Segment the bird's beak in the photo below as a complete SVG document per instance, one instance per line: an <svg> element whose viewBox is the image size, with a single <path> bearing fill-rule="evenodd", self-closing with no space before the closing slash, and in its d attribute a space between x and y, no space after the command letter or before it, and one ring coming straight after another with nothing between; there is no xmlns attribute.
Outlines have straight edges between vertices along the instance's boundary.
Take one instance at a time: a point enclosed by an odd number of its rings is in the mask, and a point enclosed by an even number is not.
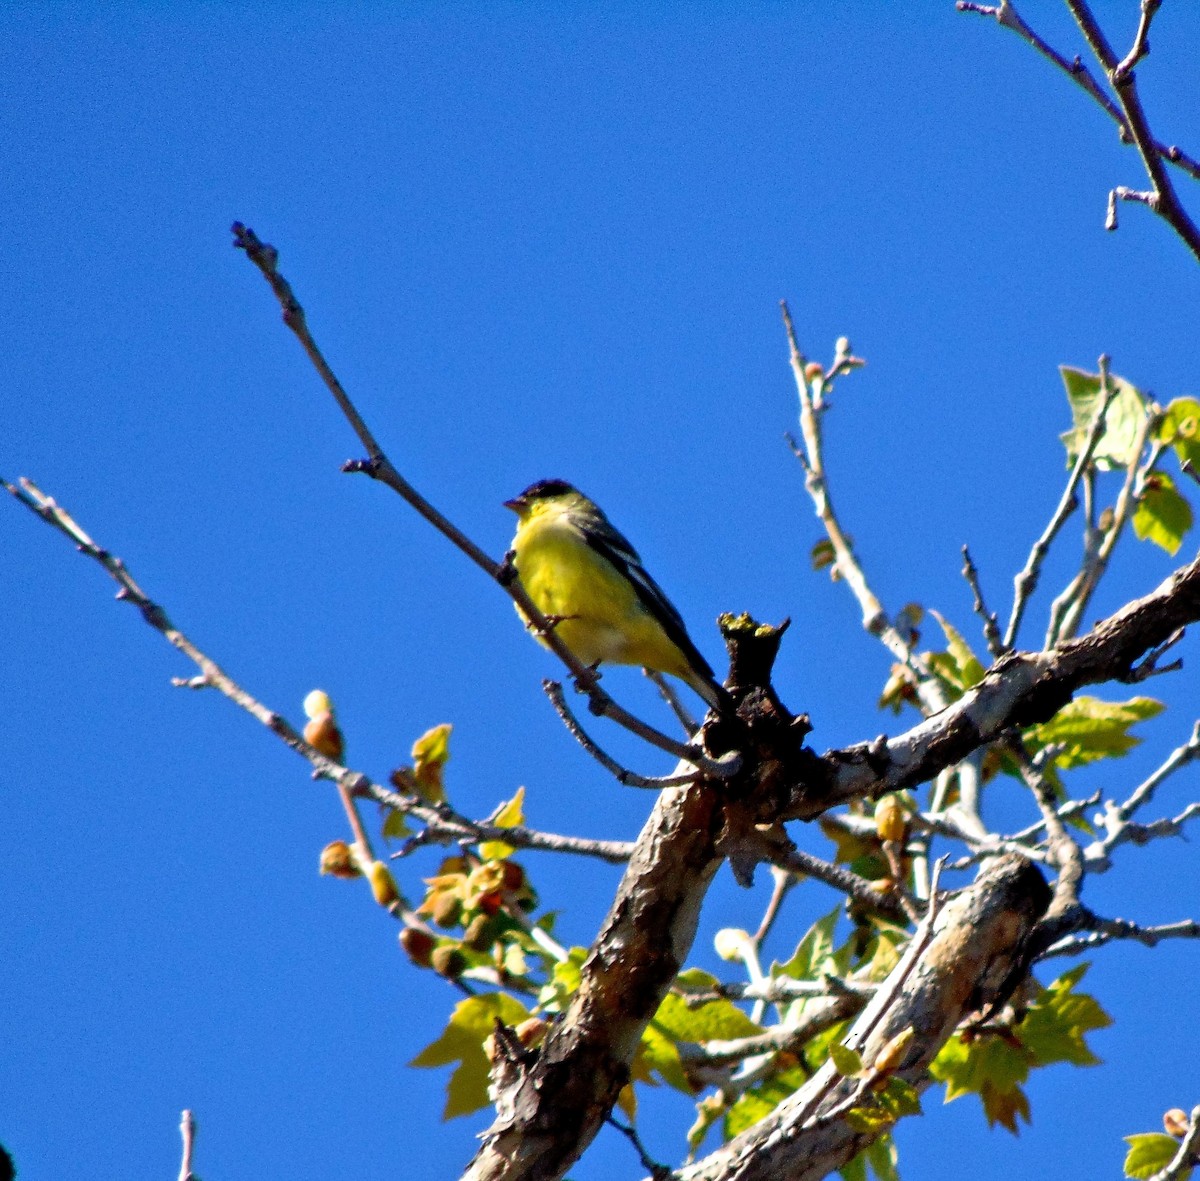
<svg viewBox="0 0 1200 1181"><path fill-rule="evenodd" d="M502 502L503 506L518 514L525 508L525 502L523 498L519 496Z"/></svg>

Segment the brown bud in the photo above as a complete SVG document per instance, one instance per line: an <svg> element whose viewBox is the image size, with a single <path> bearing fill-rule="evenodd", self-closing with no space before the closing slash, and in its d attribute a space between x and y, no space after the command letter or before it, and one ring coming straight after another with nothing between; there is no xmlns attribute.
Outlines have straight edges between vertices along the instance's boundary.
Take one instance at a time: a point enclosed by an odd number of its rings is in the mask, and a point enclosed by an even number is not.
<svg viewBox="0 0 1200 1181"><path fill-rule="evenodd" d="M344 740L332 713L325 712L319 714L306 724L303 733L306 742L327 758L340 763L344 754Z"/></svg>
<svg viewBox="0 0 1200 1181"><path fill-rule="evenodd" d="M384 862L376 860L371 864L369 878L373 894L376 901L380 906L387 907L398 901L400 896L396 883L388 867Z"/></svg>
<svg viewBox="0 0 1200 1181"><path fill-rule="evenodd" d="M503 868L503 887L509 891L517 891L525 884L526 878L525 872L519 864L505 859L501 864Z"/></svg>
<svg viewBox="0 0 1200 1181"><path fill-rule="evenodd" d="M540 1043L549 1027L549 1023L542 1018L532 1017L519 1023L515 1028L515 1034L522 1045L527 1048L532 1048Z"/></svg>
<svg viewBox="0 0 1200 1181"><path fill-rule="evenodd" d="M1164 1113L1163 1118L1164 1129L1168 1135L1181 1139L1187 1134L1189 1124L1187 1113L1176 1107Z"/></svg>
<svg viewBox="0 0 1200 1181"><path fill-rule="evenodd" d="M399 934L399 944L415 964L422 967L429 967L431 963L431 956L437 944L436 938L428 932L416 927L406 926Z"/></svg>
<svg viewBox="0 0 1200 1181"><path fill-rule="evenodd" d="M437 947L432 953L431 958L432 967L440 975L448 979L457 979L462 973L466 967L466 958L460 949L448 944Z"/></svg>
<svg viewBox="0 0 1200 1181"><path fill-rule="evenodd" d="M495 940L496 933L495 924L490 916L483 914L477 914L468 925L463 935L463 943L473 950L482 951L489 947Z"/></svg>
<svg viewBox="0 0 1200 1181"><path fill-rule="evenodd" d="M874 813L877 835L884 841L902 842L905 838L907 826L907 817L901 800L894 792L881 797L876 804Z"/></svg>
<svg viewBox="0 0 1200 1181"><path fill-rule="evenodd" d="M811 382L823 378L824 374L823 366L818 362L812 361L805 365L804 373L806 380Z"/></svg>
<svg viewBox="0 0 1200 1181"><path fill-rule="evenodd" d="M449 928L458 924L462 911L462 904L460 898L450 891L441 891L432 897L426 906L422 907L423 911L427 909L436 924L444 928Z"/></svg>
<svg viewBox="0 0 1200 1181"><path fill-rule="evenodd" d="M915 1036L913 1028L909 1026L889 1040L874 1059L873 1068L878 1074L886 1076L898 1069Z"/></svg>
<svg viewBox="0 0 1200 1181"><path fill-rule="evenodd" d="M322 850L319 861L319 870L322 875L329 875L345 879L360 877L361 873L349 844L341 839L331 842Z"/></svg>

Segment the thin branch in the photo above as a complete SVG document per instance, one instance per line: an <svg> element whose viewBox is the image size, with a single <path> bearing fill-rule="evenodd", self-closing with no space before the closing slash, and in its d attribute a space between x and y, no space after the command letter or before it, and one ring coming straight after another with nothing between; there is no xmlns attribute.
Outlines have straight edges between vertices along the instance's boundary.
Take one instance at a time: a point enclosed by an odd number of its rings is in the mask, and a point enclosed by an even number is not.
<svg viewBox="0 0 1200 1181"><path fill-rule="evenodd" d="M762 854L764 859L784 870L814 878L854 899L867 907L900 918L907 918L905 910L896 893L880 893L871 882L850 870L793 847L765 844Z"/></svg>
<svg viewBox="0 0 1200 1181"><path fill-rule="evenodd" d="M368 454L368 459L351 461L342 466L344 471L362 472L392 489L510 595L528 622L528 626L569 669L578 690L587 694L592 712L608 718L667 753L694 761L695 755L680 755L681 745L629 713L599 686L597 671L583 664L556 634L553 625L533 603L509 559L497 563L409 484L387 457L321 353L307 325L305 314L289 283L278 270L278 250L260 240L252 229L239 222L233 223L234 246L243 250L267 280L282 308L284 323L292 330ZM735 773L738 759L728 757L722 761L707 761L705 773L721 779Z"/></svg>
<svg viewBox="0 0 1200 1181"><path fill-rule="evenodd" d="M1105 919L1085 910L1078 925L1085 933L1070 935L1056 941L1036 958L1040 960L1059 956L1080 954L1115 940L1132 940L1152 948L1163 940L1179 938L1200 940L1200 922L1191 919L1153 926L1142 926L1131 921L1120 919Z"/></svg>
<svg viewBox="0 0 1200 1181"><path fill-rule="evenodd" d="M962 573L972 593L974 611L980 617L987 646L992 658L998 658L1004 653L1004 645L999 632L997 614L987 610L979 580L978 571L972 559L968 546L964 544L961 550L964 562Z"/></svg>
<svg viewBox="0 0 1200 1181"><path fill-rule="evenodd" d="M1102 397L1091 422L1084 444L1074 464L1058 504L1048 524L1031 549L1024 567L1014 578L1014 601L1003 643L1003 650L1013 650L1028 600L1037 586L1042 565L1053 541L1062 526L1078 505L1077 489L1083 473L1088 470L1096 447L1105 431L1107 412L1117 392L1117 385L1111 382L1108 368L1109 358L1104 354L1098 359Z"/></svg>
<svg viewBox="0 0 1200 1181"><path fill-rule="evenodd" d="M849 994L871 997L880 985L876 982L867 982L825 973L817 980L799 980L784 976L767 976L762 981L718 983L711 988L696 989L677 986L672 990L692 1008L721 999L740 1001L762 1001L776 1005L799 999L807 999Z"/></svg>
<svg viewBox="0 0 1200 1181"><path fill-rule="evenodd" d="M1150 130L1138 91L1133 65L1149 50L1145 39L1153 13L1158 7L1158 0L1143 0L1142 14L1134 47L1126 58L1120 62L1085 0L1066 0L1067 5L1097 58L1103 66L1124 113L1124 125L1136 146L1154 190L1153 199L1144 202L1170 225L1200 262L1200 231L1180 202L1157 141Z"/></svg>
<svg viewBox="0 0 1200 1181"><path fill-rule="evenodd" d="M1147 408L1140 425L1126 470L1125 480L1113 509L1111 522L1102 534L1098 545L1093 553L1086 555L1080 574L1054 602L1051 611L1051 622L1044 646L1049 648L1076 635L1083 614L1106 570L1113 551L1135 507L1137 490L1140 482L1153 467L1162 451L1154 447L1144 463L1142 455L1158 415Z"/></svg>
<svg viewBox="0 0 1200 1181"><path fill-rule="evenodd" d="M543 679L543 688L563 723L582 748L615 777L622 785L640 788L661 789L686 785L695 781L697 772L693 771L677 775L660 777L645 777L624 768L614 759L603 751L586 732L567 704L561 683L548 679ZM689 762L700 771L708 760L698 759L693 748L677 743L679 760Z"/></svg>
<svg viewBox="0 0 1200 1181"><path fill-rule="evenodd" d="M824 465L819 413L828 405L822 400L826 377L822 374L815 390L810 386L807 360L800 351L794 326L786 300L780 306L788 342L790 362L798 392L800 425L804 448L793 448L805 469L805 486L834 551L836 568L856 599L862 612L862 627L878 638L896 658L919 673L917 689L926 713L935 713L946 705L946 698L940 682L916 660L911 643L890 620L880 601L871 589L833 507Z"/></svg>
<svg viewBox="0 0 1200 1181"><path fill-rule="evenodd" d="M1128 821L1141 807L1150 802L1156 790L1166 778L1188 763L1200 757L1200 719L1194 725L1192 733L1186 742L1171 752L1165 761L1132 792L1116 811L1121 821Z"/></svg>
<svg viewBox="0 0 1200 1181"><path fill-rule="evenodd" d="M1078 56L1068 59L1053 49L1026 24L1007 0L996 6L958 0L955 7L962 12L970 12L996 19L1001 26L1014 31L1082 88L1109 116L1117 125L1121 142L1127 144L1135 142L1127 121L1121 109L1104 90ZM1153 148L1158 155L1195 178L1200 180L1200 163L1178 147L1153 140Z"/></svg>
<svg viewBox="0 0 1200 1181"><path fill-rule="evenodd" d="M192 1112L186 1109L182 1113L180 1127L182 1142L182 1156L179 1174L179 1181L197 1181L192 1170L192 1161L194 1144L197 1128L197 1123Z"/></svg>
<svg viewBox="0 0 1200 1181"><path fill-rule="evenodd" d="M647 1152L634 1125L623 1123L610 1113L606 1120L608 1124L627 1138L634 1148L638 1155L641 1167L646 1170L653 1181L669 1181L674 1172L671 1168L655 1161Z"/></svg>
<svg viewBox="0 0 1200 1181"><path fill-rule="evenodd" d="M1193 1108L1189 1118L1186 1132L1175 1154L1164 1168L1153 1174L1147 1181L1181 1181L1191 1175L1193 1169L1200 1161L1200 1105Z"/></svg>
<svg viewBox="0 0 1200 1181"><path fill-rule="evenodd" d="M663 674L651 669L643 669L643 673L657 688L661 697L674 714L689 738L693 737L699 729L699 724L686 708L681 699L668 682Z"/></svg>
<svg viewBox="0 0 1200 1181"><path fill-rule="evenodd" d="M1117 817L1117 808L1110 804L1104 816L1099 818L1106 831L1106 837L1101 841L1094 842L1083 851L1089 872L1103 872L1111 867L1110 855L1113 849L1125 843L1143 846L1154 840L1179 836L1183 834L1185 824L1200 815L1200 802L1194 802L1173 818L1164 818L1145 824L1121 821Z"/></svg>
<svg viewBox="0 0 1200 1181"><path fill-rule="evenodd" d="M755 947L760 948L772 929L778 917L784 898L800 880L795 874L773 865L771 873L772 881L772 893L757 930L751 938Z"/></svg>

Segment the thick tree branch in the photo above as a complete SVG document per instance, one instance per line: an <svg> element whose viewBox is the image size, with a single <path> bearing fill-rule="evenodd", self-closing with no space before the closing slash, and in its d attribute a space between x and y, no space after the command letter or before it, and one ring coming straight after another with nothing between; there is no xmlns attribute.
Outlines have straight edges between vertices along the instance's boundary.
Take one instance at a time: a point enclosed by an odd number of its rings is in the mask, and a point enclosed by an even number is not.
<svg viewBox="0 0 1200 1181"><path fill-rule="evenodd" d="M1049 900L1049 891L1039 872L1023 859L1009 856L991 861L973 886L954 897L936 915L928 941L913 940L903 959L844 1038L869 1066L890 1041L908 1029L918 1031L895 1074L919 1090L928 1085L927 1065L965 1017L998 1004L1015 984L1014 971L1022 967L1025 944ZM847 1117L858 1088L858 1081L840 1077L831 1061L764 1119L699 1162L676 1172L678 1181L815 1181L841 1167L880 1134L857 1131ZM894 977L901 982L898 989L889 988Z"/></svg>

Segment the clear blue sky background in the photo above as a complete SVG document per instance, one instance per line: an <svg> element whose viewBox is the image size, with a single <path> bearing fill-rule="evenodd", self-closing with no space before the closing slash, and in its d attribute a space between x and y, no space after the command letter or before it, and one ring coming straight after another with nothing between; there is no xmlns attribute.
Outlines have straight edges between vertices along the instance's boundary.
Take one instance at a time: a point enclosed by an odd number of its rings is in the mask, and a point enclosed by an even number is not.
<svg viewBox="0 0 1200 1181"><path fill-rule="evenodd" d="M0 39L2 403L0 472L33 476L117 554L181 627L260 699L293 717L316 684L338 701L353 764L382 776L428 725L454 722L453 801L480 816L525 783L531 823L551 830L633 838L650 800L607 779L565 735L538 687L555 665L522 633L505 598L396 498L337 466L359 450L227 229L238 217L276 245L327 355L403 472L497 556L513 526L500 502L539 476L564 475L595 496L639 547L715 664L719 610L794 620L777 672L784 699L813 715L818 748L859 740L901 725L874 708L889 662L842 588L808 566L817 528L782 433L794 425L794 398L776 300L789 298L806 350L825 359L842 333L870 365L842 388L828 421L830 474L840 510L884 603L926 602L975 635L957 549L970 542L996 608L1061 489L1067 414L1056 365L1094 366L1098 354L1163 401L1200 387L1199 266L1145 210L1125 208L1117 235L1101 230L1108 187L1141 183L1140 166L1099 110L1010 33L929 4L603 5L7 5ZM355 885L317 878L317 851L345 829L336 797L281 745L220 697L171 689L168 678L193 671L61 539L14 503L0 504L2 718L0 915L0 1132L28 1181L174 1176L181 1107L200 1116L198 1171L208 1179L455 1177L486 1119L439 1123L445 1075L405 1067L439 1028L456 995L399 953L395 927ZM1032 1080L1034 1123L1019 1139L988 1130L973 1100L943 1107L935 1091L899 1135L905 1177L1119 1176L1123 1133L1156 1128L1163 1109L1196 1103L1198 946L1106 949L1088 979L1118 1023L1092 1040L1106 1066L1050 1069ZM1086 898L1102 912L1159 922L1200 912L1195 847L1178 841L1121 853ZM1141 85L1158 134L1200 151L1200 10L1175 3L1159 16ZM1197 704L1194 639L1186 672L1152 686L1173 704L1135 754L1079 783L1120 797L1190 730ZM617 878L615 871L527 858L568 940L590 942ZM1094 608L1096 617L1155 585L1174 563L1131 543ZM701 962L717 926L756 924L767 885L740 892L723 873L705 910ZM646 1139L660 1159L679 1160L687 1102L654 1096ZM581 1181L642 1175L626 1143L607 1132L572 1175ZM835 899L809 884L789 898L776 955ZM1048 595L1066 579L1079 539L1070 526L1026 635L1040 638ZM1174 779L1152 811L1170 815L1200 793L1195 769ZM1042 30L1068 53L1081 48L1061 12L1038 4ZM1133 0L1098 9L1122 46L1137 19ZM633 671L606 681L649 712L657 707ZM1017 788L998 786L992 816L1027 815ZM647 772L664 762L611 735L611 745ZM431 861L400 867L412 894Z"/></svg>

